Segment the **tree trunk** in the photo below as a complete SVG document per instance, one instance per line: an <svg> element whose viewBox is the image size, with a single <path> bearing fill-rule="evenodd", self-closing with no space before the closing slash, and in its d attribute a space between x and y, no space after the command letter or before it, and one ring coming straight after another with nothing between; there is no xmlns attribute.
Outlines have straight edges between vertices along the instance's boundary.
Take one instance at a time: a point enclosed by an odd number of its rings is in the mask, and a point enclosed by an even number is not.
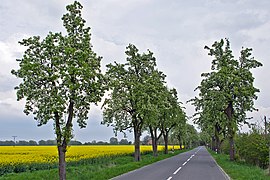
<svg viewBox="0 0 270 180"><path fill-rule="evenodd" d="M179 142L180 150L184 149L182 147L182 142L180 138Z"/></svg>
<svg viewBox="0 0 270 180"><path fill-rule="evenodd" d="M155 134L153 127L152 129L152 126L149 126L149 128L151 136L152 146L153 156L155 156L156 158L157 154L157 147L156 134L155 136L156 132Z"/></svg>
<svg viewBox="0 0 270 180"><path fill-rule="evenodd" d="M59 165L58 169L59 177L60 180L66 180L66 165L65 158L66 148L66 144L62 142L62 134L60 126L60 118L58 113L56 111L55 114L55 131L57 139L55 140L57 140L58 158Z"/></svg>
<svg viewBox="0 0 270 180"><path fill-rule="evenodd" d="M230 160L233 161L235 160L235 153L234 142L234 138L230 136L229 138L230 148Z"/></svg>
<svg viewBox="0 0 270 180"><path fill-rule="evenodd" d="M59 163L59 180L66 180L66 162L65 160L66 148L60 145L58 145L58 149Z"/></svg>
<svg viewBox="0 0 270 180"><path fill-rule="evenodd" d="M220 153L220 140L218 135L216 133L215 138L215 152Z"/></svg>
<svg viewBox="0 0 270 180"><path fill-rule="evenodd" d="M179 143L180 149L181 151L182 149L182 140L180 135L178 135L177 138Z"/></svg>
<svg viewBox="0 0 270 180"><path fill-rule="evenodd" d="M134 128L134 134L135 140L134 147L135 145L134 159L135 161L139 161L141 160L140 147L140 132L138 132L138 129Z"/></svg>
<svg viewBox="0 0 270 180"><path fill-rule="evenodd" d="M150 134L151 134L152 144L153 156L156 157L158 156L158 150L157 145L158 147L158 141L161 135L161 133L158 137L157 134L157 128L152 128L152 126L149 126Z"/></svg>
<svg viewBox="0 0 270 180"><path fill-rule="evenodd" d="M227 108L225 109L225 113L227 116L229 120L228 125L229 140L230 146L230 160L233 161L235 160L235 153L234 138L233 119L233 106L232 101L230 101Z"/></svg>
<svg viewBox="0 0 270 180"><path fill-rule="evenodd" d="M215 140L215 136L212 136L211 145L212 152L213 151L215 151L215 143L216 145Z"/></svg>
<svg viewBox="0 0 270 180"><path fill-rule="evenodd" d="M152 146L153 152L153 156L156 157L158 156L157 149L157 141L154 139L152 139Z"/></svg>
<svg viewBox="0 0 270 180"><path fill-rule="evenodd" d="M168 154L168 135L165 131L163 134L165 145L164 154Z"/></svg>

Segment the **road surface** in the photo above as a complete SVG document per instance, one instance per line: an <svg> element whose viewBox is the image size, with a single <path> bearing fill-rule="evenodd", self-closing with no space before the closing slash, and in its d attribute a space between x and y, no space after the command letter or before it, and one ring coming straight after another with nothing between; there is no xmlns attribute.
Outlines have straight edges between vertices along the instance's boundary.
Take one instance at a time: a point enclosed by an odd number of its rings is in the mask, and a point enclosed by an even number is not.
<svg viewBox="0 0 270 180"><path fill-rule="evenodd" d="M216 163L212 157L208 152L205 147L201 146L192 150L161 161L155 163L116 177L112 180L181 180L228 180L229 178L219 167Z"/></svg>

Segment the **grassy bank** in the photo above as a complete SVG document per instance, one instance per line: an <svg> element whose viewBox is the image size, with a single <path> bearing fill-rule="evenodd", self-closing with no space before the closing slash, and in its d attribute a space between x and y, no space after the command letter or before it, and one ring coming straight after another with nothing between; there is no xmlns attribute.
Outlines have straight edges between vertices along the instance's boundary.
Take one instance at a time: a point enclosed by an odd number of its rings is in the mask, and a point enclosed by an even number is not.
<svg viewBox="0 0 270 180"><path fill-rule="evenodd" d="M248 165L242 162L233 162L229 160L229 156L224 154L216 154L215 152L211 151L209 151L216 161L229 176L234 180L269 180L270 178L270 176L267 176L267 175L266 171L258 167L254 166Z"/></svg>
<svg viewBox="0 0 270 180"><path fill-rule="evenodd" d="M76 165L76 164L67 167L67 179L73 180L84 179L92 179L94 180L109 179L119 175L127 172L144 166L161 160L178 154L187 151L185 150L178 150L173 153L167 154L159 153L159 157L153 157L152 154L148 154L142 155L142 161L138 162L134 162L133 157L130 155L123 156L112 158L110 158L106 161L103 160L102 162L97 161L96 163L88 164L80 164ZM58 179L58 169L53 169L49 170L42 170L30 172L17 173L7 174L3 176L0 176L0 180L17 180L26 179L31 180L31 179L35 180L54 179Z"/></svg>

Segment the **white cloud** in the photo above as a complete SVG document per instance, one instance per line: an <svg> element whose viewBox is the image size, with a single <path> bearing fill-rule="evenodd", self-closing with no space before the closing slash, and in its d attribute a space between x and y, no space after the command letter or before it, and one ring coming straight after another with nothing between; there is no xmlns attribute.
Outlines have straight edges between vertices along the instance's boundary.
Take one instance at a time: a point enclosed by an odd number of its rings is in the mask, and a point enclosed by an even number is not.
<svg viewBox="0 0 270 180"><path fill-rule="evenodd" d="M254 71L255 81L255 86L261 90L256 106L260 110L256 116L265 115L270 116L270 93L270 85L266 82L270 76L269 45L270 15L269 11L270 1L266 0L256 1L251 0L225 1L217 0L197 1L193 0L189 1L133 0L128 1L118 0L106 0L92 1L82 0L83 10L83 17L91 28L93 48L98 55L103 57L101 70L105 71L105 65L114 61L125 62L125 47L130 43L134 43L142 53L149 49L154 52L158 66L167 76L167 80L170 87L175 87L178 91L180 100L185 101L195 96L197 92L193 91L201 82L200 73L210 71L211 58L203 48L206 45L211 46L214 41L227 37L231 40L232 48L236 58L242 46L254 48L253 56L263 63L263 67ZM31 121L34 129L35 121L30 117L25 116L22 112L24 102L16 102L16 95L13 89L20 81L10 74L11 69L18 69L18 63L14 60L22 56L23 47L19 46L17 42L27 36L39 35L43 37L50 31L54 32L63 31L61 18L65 11L65 6L73 1L55 0L41 1L31 0L27 1L15 0L2 0L0 6L0 25L2 27L0 35L0 116L8 118L8 114L15 115L9 118L12 122L20 122ZM86 141L92 137L98 139L100 132L105 136L99 140L109 139L112 134L112 129L99 125L102 117L99 108L91 110L88 128L81 130L75 129L75 135L79 140ZM192 105L186 105L188 117L192 115L194 111ZM41 133L39 137L43 138L45 133ZM5 120L0 117L0 122ZM0 138L4 135L0 132Z"/></svg>

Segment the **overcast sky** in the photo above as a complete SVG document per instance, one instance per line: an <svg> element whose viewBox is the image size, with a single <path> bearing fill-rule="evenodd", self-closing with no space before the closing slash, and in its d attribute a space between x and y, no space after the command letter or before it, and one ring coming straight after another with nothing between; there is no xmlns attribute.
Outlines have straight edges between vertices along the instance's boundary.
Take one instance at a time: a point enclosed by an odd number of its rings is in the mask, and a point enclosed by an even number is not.
<svg viewBox="0 0 270 180"><path fill-rule="evenodd" d="M270 0L256 0L191 0L187 1L181 0L97 0L80 1L83 6L83 17L91 28L93 50L99 55L103 57L101 70L105 71L105 65L114 61L125 62L125 47L130 43L135 44L141 52L145 52L149 48L157 59L158 68L166 74L168 85L176 88L189 116L194 113L194 108L185 102L196 95L195 89L201 81L200 73L210 71L211 57L207 55L207 51L203 49L205 45L211 46L213 42L222 38L229 38L234 55L238 58L242 46L253 48L253 57L262 62L264 66L253 71L255 78L255 86L260 89L259 97L255 104L260 111L252 114L255 122L265 115L270 117L270 23ZM11 69L18 69L17 59L22 57L24 48L18 45L18 41L24 38L36 35L45 37L49 31L56 32L63 31L61 17L66 11L64 7L74 1L60 0L1 0L0 7L0 134L0 140L11 140L15 134L18 140L27 140L54 139L53 122L38 128L33 117L23 114L24 102L16 100L14 88L20 81L10 74ZM87 128L81 129L75 126L75 139L83 142L95 140L107 141L114 135L111 128L101 125L102 115L100 108L92 105ZM128 135L128 139L132 140L132 135Z"/></svg>

